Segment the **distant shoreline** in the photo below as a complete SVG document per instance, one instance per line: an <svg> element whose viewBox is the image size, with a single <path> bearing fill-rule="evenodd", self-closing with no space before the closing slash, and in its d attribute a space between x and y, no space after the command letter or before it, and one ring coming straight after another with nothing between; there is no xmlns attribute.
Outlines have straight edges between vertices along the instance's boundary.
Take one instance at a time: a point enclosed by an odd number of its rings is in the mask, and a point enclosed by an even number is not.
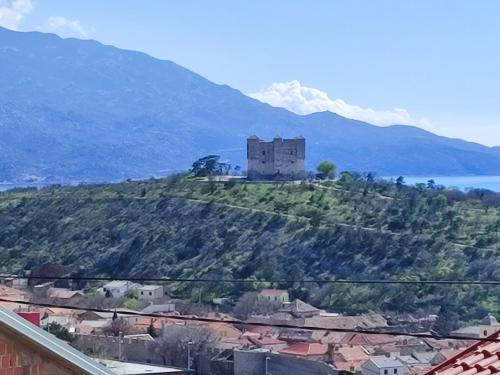
<svg viewBox="0 0 500 375"><path fill-rule="evenodd" d="M407 185L414 185L418 183L425 183L432 179L438 185L443 185L447 187L455 187L463 191L471 188L492 190L493 191L500 192L500 176L487 176L479 175L475 176L403 176ZM392 179L396 177L388 177Z"/></svg>
<svg viewBox="0 0 500 375"><path fill-rule="evenodd" d="M406 185L414 185L418 183L426 183L432 179L438 185L443 185L450 188L454 187L459 189L465 191L471 188L493 190L491 191L500 192L500 176L486 176L482 175L472 176L407 176L403 175ZM0 191L4 191L17 188L42 188L48 186L55 185L48 183L0 183ZM71 182L73 183L61 184L63 186L71 186L78 185L78 182ZM385 176L381 178L389 180L394 178L394 180L399 176ZM101 181L96 183L116 183L120 181L113 181L105 182ZM88 182L81 182L84 183L92 183Z"/></svg>

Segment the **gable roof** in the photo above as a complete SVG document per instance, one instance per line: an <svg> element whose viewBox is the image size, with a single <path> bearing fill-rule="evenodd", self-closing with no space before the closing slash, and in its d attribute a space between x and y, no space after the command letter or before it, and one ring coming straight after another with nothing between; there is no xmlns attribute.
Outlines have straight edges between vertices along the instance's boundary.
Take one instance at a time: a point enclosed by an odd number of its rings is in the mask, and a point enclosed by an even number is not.
<svg viewBox="0 0 500 375"><path fill-rule="evenodd" d="M463 351L429 371L425 375L487 375L500 373L500 342L478 341L470 347ZM496 332L488 337L490 339L500 339L500 329Z"/></svg>
<svg viewBox="0 0 500 375"><path fill-rule="evenodd" d="M328 350L328 345L325 344L315 343L299 342L292 344L285 348L279 351L279 353L300 356L318 356L327 354Z"/></svg>
<svg viewBox="0 0 500 375"><path fill-rule="evenodd" d="M483 325L487 325L496 326L500 325L500 324L496 318L495 316L490 313L488 313L488 315L484 317L481 321L482 326Z"/></svg>
<svg viewBox="0 0 500 375"><path fill-rule="evenodd" d="M367 334L352 332L345 334L341 341L343 344L356 345L374 346L386 344L391 343L395 341L394 337L388 335L382 334Z"/></svg>
<svg viewBox="0 0 500 375"><path fill-rule="evenodd" d="M2 298L11 297L17 297L26 296L30 294L26 291L21 290L9 287L4 285L0 285L0 296L2 296Z"/></svg>
<svg viewBox="0 0 500 375"><path fill-rule="evenodd" d="M70 299L76 296L82 296L84 295L82 291L76 290L71 290L63 288L50 288L48 293L50 298L66 299Z"/></svg>
<svg viewBox="0 0 500 375"><path fill-rule="evenodd" d="M78 373L96 375L112 375L113 373L100 364L73 348L65 342L56 338L49 333L38 327L16 314L10 311L0 307L0 330L5 332L8 335L15 335L16 340L22 340L43 351L50 354Z"/></svg>
<svg viewBox="0 0 500 375"><path fill-rule="evenodd" d="M175 311L175 304L173 303L166 303L168 304L150 305L144 308L141 312L147 314L162 313L166 312L170 313L174 311Z"/></svg>
<svg viewBox="0 0 500 375"><path fill-rule="evenodd" d="M369 357L365 351L361 346L356 346L352 347L340 347L335 351L340 355L341 355L345 362L346 361L356 361L367 360Z"/></svg>
<svg viewBox="0 0 500 375"><path fill-rule="evenodd" d="M312 313L319 313L320 311L319 309L299 299L295 299L295 300L291 302L284 305L279 311L288 312L293 313L291 314Z"/></svg>
<svg viewBox="0 0 500 375"><path fill-rule="evenodd" d="M395 367L399 367L404 366L402 362L396 359L391 358L383 356L379 357L372 357L366 362L372 362L376 367L380 368Z"/></svg>

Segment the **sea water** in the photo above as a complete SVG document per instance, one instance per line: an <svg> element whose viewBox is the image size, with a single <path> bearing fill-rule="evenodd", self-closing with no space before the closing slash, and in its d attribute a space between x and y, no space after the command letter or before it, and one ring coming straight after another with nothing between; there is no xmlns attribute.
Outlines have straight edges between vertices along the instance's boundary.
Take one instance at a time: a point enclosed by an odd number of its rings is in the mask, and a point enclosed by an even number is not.
<svg viewBox="0 0 500 375"><path fill-rule="evenodd" d="M443 176L441 177L437 176L431 177L418 177L408 176L410 177L403 176L407 185L413 185L419 183L427 183L430 179L434 180L436 184L452 188L453 187L457 188L463 191L473 188L482 189L486 189L498 192L500 192L500 176L461 176L447 177Z"/></svg>

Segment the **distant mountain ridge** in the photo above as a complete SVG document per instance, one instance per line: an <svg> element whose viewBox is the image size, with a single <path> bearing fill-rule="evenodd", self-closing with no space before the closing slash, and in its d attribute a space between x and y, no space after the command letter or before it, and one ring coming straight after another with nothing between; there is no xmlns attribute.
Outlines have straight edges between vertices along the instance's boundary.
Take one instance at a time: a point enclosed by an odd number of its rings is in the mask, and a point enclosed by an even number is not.
<svg viewBox="0 0 500 375"><path fill-rule="evenodd" d="M89 40L62 39L55 35L36 32L21 33L0 28L0 153L0 181L22 182L39 180L52 182L109 181L156 176L188 168L194 159L207 154L216 153L245 169L245 138L253 133L268 139L278 134L285 137L306 136L308 167L312 169L320 160L329 159L337 163L340 170L374 171L381 175L500 175L500 148L490 148L474 143L437 136L418 128L406 126L379 127L326 112L302 116L261 103L226 85L218 85L172 62L159 60L142 53L124 50Z"/></svg>

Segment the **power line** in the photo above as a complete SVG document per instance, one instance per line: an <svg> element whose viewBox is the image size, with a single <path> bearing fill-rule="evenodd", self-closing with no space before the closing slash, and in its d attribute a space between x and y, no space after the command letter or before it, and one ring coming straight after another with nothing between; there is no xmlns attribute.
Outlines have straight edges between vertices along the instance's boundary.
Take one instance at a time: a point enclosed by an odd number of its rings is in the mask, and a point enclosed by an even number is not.
<svg viewBox="0 0 500 375"><path fill-rule="evenodd" d="M322 284L399 284L422 285L483 285L496 286L500 285L500 281L492 280L365 280L329 279L266 279L221 279L199 278L172 278L168 277L152 278L112 276L107 277L79 276L32 276L10 275L0 275L0 280L15 279L57 280L80 281L115 281L148 282L190 282L199 283L203 282L220 283L238 283L242 284L253 283L266 283L271 284L276 283L289 284L298 283L309 284L313 283Z"/></svg>
<svg viewBox="0 0 500 375"><path fill-rule="evenodd" d="M396 331L371 330L339 328L330 328L314 326L299 326L287 324L265 323L242 321L235 319L219 319L203 317L178 315L167 315L117 310L111 310L96 308L84 308L76 306L51 304L47 303L37 303L33 302L0 298L0 302L6 302L39 307L58 308L104 313L110 313L120 315L125 315L145 317L165 319L175 319L185 321L196 321L204 323L223 323L237 325L268 327L288 329L311 330L316 330L329 332L350 333L355 333L371 335L378 335L382 334L392 336L405 336L419 338L439 339L467 340L490 342L500 342L500 339L488 338L477 338L468 336L448 335L437 335L425 333L411 333Z"/></svg>

